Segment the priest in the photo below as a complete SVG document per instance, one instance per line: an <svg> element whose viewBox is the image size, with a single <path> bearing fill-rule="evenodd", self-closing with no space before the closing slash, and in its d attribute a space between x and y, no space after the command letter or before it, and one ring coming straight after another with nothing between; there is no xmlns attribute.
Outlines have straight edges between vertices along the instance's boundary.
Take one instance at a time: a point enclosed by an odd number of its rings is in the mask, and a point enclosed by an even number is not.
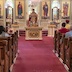
<svg viewBox="0 0 72 72"><path fill-rule="evenodd" d="M35 9L32 9L32 13L29 15L30 27L32 24L32 26L37 24L38 17L35 11Z"/></svg>

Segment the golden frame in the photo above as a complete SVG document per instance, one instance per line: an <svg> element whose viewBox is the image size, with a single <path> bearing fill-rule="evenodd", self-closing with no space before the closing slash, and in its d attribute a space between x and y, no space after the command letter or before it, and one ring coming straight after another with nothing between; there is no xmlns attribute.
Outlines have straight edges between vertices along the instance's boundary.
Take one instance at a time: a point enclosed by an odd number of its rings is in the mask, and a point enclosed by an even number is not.
<svg viewBox="0 0 72 72"><path fill-rule="evenodd" d="M15 12L15 18L17 19L24 19L25 13L25 9L24 11L25 7L25 1L23 0L16 0L15 3L16 4L15 7L16 12L15 10L16 14ZM22 16L19 18L18 11L18 7L17 9L19 2L21 3L22 7Z"/></svg>
<svg viewBox="0 0 72 72"><path fill-rule="evenodd" d="M41 11L42 11L41 15L42 19L46 19L50 18L50 6L51 8L50 4L50 0L46 1L42 1L41 4ZM45 3L46 2L48 6L48 12L47 17L44 16L44 12L43 7Z"/></svg>
<svg viewBox="0 0 72 72"><path fill-rule="evenodd" d="M70 1L62 1L62 17L69 17L70 15ZM67 11L67 16L64 16L64 11L63 7L66 2L68 5L68 11L67 9L68 13ZM65 12L66 12L66 11L65 10Z"/></svg>
<svg viewBox="0 0 72 72"><path fill-rule="evenodd" d="M3 19L4 13L4 3L3 2L5 1L1 0L0 1L0 19Z"/></svg>

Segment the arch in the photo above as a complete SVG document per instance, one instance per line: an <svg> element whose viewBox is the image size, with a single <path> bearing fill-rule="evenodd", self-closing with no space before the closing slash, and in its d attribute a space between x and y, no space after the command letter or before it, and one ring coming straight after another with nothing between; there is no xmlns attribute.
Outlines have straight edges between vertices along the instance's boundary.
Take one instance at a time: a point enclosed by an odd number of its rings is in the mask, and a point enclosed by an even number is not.
<svg viewBox="0 0 72 72"><path fill-rule="evenodd" d="M6 0L5 7L6 12L5 10L6 13L5 16L6 14L6 19L10 19L13 24L13 8L14 4L13 6L13 0ZM7 22L9 21L7 20L6 20Z"/></svg>
<svg viewBox="0 0 72 72"><path fill-rule="evenodd" d="M60 6L59 1L56 0L52 2L52 20L58 20L59 18L59 12Z"/></svg>
<svg viewBox="0 0 72 72"><path fill-rule="evenodd" d="M5 7L6 9L9 5L10 6L13 8L14 4L13 6L13 0L6 0Z"/></svg>

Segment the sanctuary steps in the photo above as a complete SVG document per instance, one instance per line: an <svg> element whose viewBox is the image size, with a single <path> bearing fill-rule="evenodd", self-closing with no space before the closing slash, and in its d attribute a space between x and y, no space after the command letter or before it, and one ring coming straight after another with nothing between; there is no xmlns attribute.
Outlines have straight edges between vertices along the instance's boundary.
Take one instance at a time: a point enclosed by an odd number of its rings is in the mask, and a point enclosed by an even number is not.
<svg viewBox="0 0 72 72"><path fill-rule="evenodd" d="M19 35L21 36L25 36L25 30L19 30ZM48 35L48 31L47 30L43 30L42 32L42 36L47 36Z"/></svg>

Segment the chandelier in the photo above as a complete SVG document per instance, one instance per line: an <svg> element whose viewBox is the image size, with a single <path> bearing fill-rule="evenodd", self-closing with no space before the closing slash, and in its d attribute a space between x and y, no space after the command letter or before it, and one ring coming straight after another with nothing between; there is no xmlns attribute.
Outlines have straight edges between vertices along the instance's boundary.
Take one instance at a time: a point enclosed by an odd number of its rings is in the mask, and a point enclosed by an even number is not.
<svg viewBox="0 0 72 72"><path fill-rule="evenodd" d="M41 0L30 0L29 8L30 7L35 7L39 4Z"/></svg>

